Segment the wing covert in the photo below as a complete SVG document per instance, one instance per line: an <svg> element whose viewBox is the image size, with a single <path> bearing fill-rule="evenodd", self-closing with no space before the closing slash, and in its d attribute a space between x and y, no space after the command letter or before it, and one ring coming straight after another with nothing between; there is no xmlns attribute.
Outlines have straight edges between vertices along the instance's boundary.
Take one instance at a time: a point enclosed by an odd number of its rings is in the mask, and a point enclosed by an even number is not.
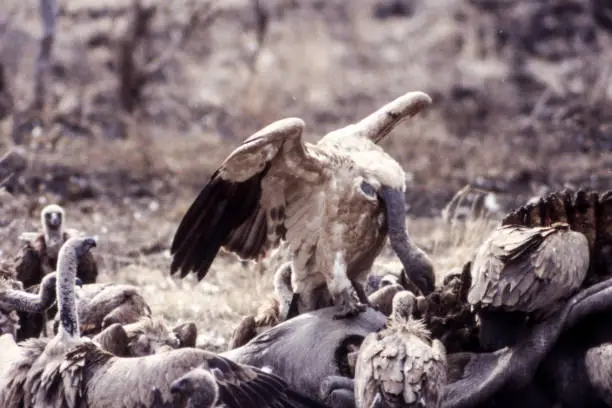
<svg viewBox="0 0 612 408"><path fill-rule="evenodd" d="M529 313L546 308L555 302L570 295L582 284L589 266L589 250L587 238L579 232L570 230L567 225L559 223L550 227L531 228L512 225L500 226L479 249L472 265L472 285L468 298L469 303L485 308L491 307L508 311L519 311Z"/></svg>
<svg viewBox="0 0 612 408"><path fill-rule="evenodd" d="M262 206L262 181L272 170L276 176L284 177L280 168L286 171L285 176L294 180L312 180L320 175L324 167L319 158L312 154L302 140L302 132L305 125L300 118L287 118L273 123L262 129L250 137L229 155L215 172L208 183L200 192L182 219L176 232L171 247L172 260L171 274L179 271L182 278L192 271L197 273L198 281L205 276L220 248L224 247L244 258L253 259L265 253L269 246L267 240L268 232L267 213L269 209ZM284 191L280 188L274 193L276 199L284 202Z"/></svg>

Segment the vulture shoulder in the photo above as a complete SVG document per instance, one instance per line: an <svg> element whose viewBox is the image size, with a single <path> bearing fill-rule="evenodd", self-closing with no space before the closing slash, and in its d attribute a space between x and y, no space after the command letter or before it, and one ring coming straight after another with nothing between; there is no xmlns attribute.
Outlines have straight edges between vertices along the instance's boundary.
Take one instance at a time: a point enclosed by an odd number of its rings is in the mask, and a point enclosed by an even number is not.
<svg viewBox="0 0 612 408"><path fill-rule="evenodd" d="M14 263L17 279L21 281L26 289L27 288L40 282L45 274L45 271L43 267L45 260L45 253L46 247L43 235L39 234L34 240L26 240L18 253L14 259Z"/></svg>
<svg viewBox="0 0 612 408"><path fill-rule="evenodd" d="M392 326L377 333L372 333L367 336L361 345L358 355L355 374L355 392L358 406L371 406L374 401L379 398L402 402L408 406L418 405L437 407L442 397L442 390L447 381L447 367L446 354L443 344L437 340L429 341L429 334L420 321L412 321L402 326Z"/></svg>
<svg viewBox="0 0 612 408"><path fill-rule="evenodd" d="M19 343L19 355L13 355L10 362L5 366L0 369L0 406L7 408L16 408L24 406L24 398L26 398L26 390L25 386L30 370L37 360L43 353L48 342L48 339L31 338Z"/></svg>
<svg viewBox="0 0 612 408"><path fill-rule="evenodd" d="M536 227L532 228L514 225L499 226L478 250L472 263L472 282L467 301L481 308L488 308L529 313L552 306L555 302L569 296L580 287L586 275L589 265L589 247L587 239L582 233L570 230L568 224L558 223L548 227Z"/></svg>
<svg viewBox="0 0 612 408"><path fill-rule="evenodd" d="M292 194L288 188L305 182L314 185L323 179L328 159L316 146L303 143L302 136L305 123L299 118L287 118L270 124L247 139L225 159L184 215L174 236L171 248L172 255L171 274L179 271L182 278L192 271L196 272L199 280L204 277L220 248L233 252L245 259L255 259L265 254L267 250L278 245L286 230L284 223L285 209L296 201L304 201L303 194ZM263 192L262 185L266 178L273 179L272 186Z"/></svg>
<svg viewBox="0 0 612 408"><path fill-rule="evenodd" d="M88 251L82 257L79 261L77 269L77 276L83 284L91 284L96 282L98 274L98 269L97 262L94 256L94 254ZM64 243L71 237L83 235L77 230L73 229L69 229L68 231L64 233Z"/></svg>

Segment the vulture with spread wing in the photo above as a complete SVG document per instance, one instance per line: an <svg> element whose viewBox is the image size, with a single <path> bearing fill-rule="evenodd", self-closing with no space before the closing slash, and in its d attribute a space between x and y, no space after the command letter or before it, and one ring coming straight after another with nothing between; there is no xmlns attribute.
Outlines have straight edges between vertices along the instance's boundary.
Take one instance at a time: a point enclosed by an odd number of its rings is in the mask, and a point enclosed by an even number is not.
<svg viewBox="0 0 612 408"><path fill-rule="evenodd" d="M285 239L289 245L293 258L292 285L300 313L319 308L317 291L326 286L334 303L342 308L338 316L349 316L364 310L365 296L358 296L359 284L363 283L374 260L382 248L387 235L409 278L426 294L433 290L435 281L432 264L426 253L409 241L405 227L405 174L400 165L377 144L404 118L415 115L431 103L431 98L423 92L409 92L384 106L361 121L330 133L315 144L306 143L301 139L305 123L299 118L288 118L274 122L251 136L225 159L183 217L173 239L171 273L180 272L181 278L194 271L200 280L205 276L221 247L247 259L259 259Z"/></svg>

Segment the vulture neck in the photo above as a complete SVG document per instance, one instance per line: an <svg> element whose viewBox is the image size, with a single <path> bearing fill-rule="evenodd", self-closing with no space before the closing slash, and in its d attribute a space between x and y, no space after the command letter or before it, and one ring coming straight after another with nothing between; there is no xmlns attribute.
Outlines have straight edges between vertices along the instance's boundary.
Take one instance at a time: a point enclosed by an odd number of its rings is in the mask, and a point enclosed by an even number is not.
<svg viewBox="0 0 612 408"><path fill-rule="evenodd" d="M0 298L0 309L11 310L15 310L20 312L33 313L42 313L52 305L55 300L54 285L56 281L51 279L47 279L42 282L38 294L33 294L20 290L7 290Z"/></svg>
<svg viewBox="0 0 612 408"><path fill-rule="evenodd" d="M78 318L76 309L75 286L75 282L78 263L76 252L73 248L65 248L65 251L61 252L57 264L58 275L57 276L56 293L58 305L58 310L60 318L60 325L58 333L61 337L78 338L80 337Z"/></svg>
<svg viewBox="0 0 612 408"><path fill-rule="evenodd" d="M62 225L56 229L52 229L46 226L45 225L44 232L44 238L46 250L48 255L53 258L57 257L60 249L63 243L63 230Z"/></svg>

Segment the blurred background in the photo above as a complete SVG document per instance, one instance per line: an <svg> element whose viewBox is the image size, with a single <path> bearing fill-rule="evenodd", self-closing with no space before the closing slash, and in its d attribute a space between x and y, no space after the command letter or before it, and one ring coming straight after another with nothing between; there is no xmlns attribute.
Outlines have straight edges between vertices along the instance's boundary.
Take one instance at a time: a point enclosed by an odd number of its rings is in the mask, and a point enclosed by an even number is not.
<svg viewBox="0 0 612 408"><path fill-rule="evenodd" d="M484 226L448 229L448 207L456 193L468 184L491 219L549 191L564 188L612 189L612 2L605 0L400 0L61 0L55 7L48 1L4 0L0 10L0 155L7 154L0 167L0 244L1 256L13 256L19 232L37 228L40 208L51 201L66 206L68 226L103 238L97 252L102 266L101 279L125 281L143 286L155 311L172 320L196 319L211 347L221 347L237 318L255 307L270 287L272 265L241 262L223 253L208 276L198 284L191 278L180 281L168 277L169 243L183 213L222 160L247 137L270 122L289 116L299 116L307 122L306 140L314 142L329 131L352 123L409 90L426 91L434 100L428 111L398 126L382 145L408 172L408 228L415 241L432 255L441 274L462 264L486 231ZM245 296L226 296L242 289ZM387 250L381 259L393 262Z"/></svg>

